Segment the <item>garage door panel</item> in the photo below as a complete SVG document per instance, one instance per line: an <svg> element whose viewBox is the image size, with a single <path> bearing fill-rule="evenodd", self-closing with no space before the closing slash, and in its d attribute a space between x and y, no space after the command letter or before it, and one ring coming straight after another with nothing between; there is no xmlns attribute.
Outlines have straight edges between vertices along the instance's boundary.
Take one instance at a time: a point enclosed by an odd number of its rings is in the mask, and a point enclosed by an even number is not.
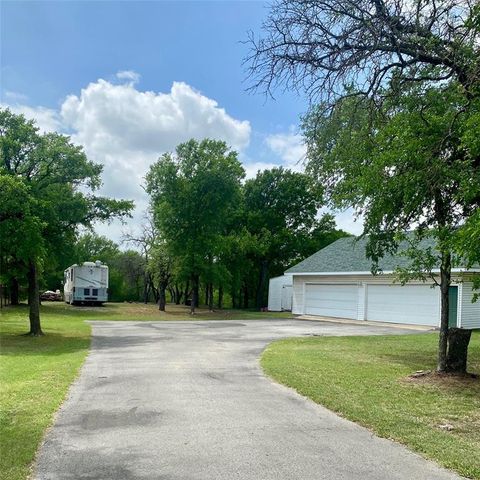
<svg viewBox="0 0 480 480"><path fill-rule="evenodd" d="M433 289L426 285L368 285L367 292L367 311L366 320L437 326L439 321L439 296L438 289Z"/></svg>
<svg viewBox="0 0 480 480"><path fill-rule="evenodd" d="M305 310L306 314L327 316L347 318L351 318L355 319L357 314L357 302L358 294L356 285L306 284Z"/></svg>

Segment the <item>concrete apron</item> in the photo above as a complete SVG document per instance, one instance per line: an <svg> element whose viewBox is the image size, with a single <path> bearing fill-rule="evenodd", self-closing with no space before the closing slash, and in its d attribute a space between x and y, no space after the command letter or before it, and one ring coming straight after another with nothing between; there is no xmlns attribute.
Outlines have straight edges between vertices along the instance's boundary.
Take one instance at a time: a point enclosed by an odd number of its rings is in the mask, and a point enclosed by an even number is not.
<svg viewBox="0 0 480 480"><path fill-rule="evenodd" d="M357 320L342 318L334 317L330 317L310 315L300 315L295 317L296 319L303 320L310 320L322 322L335 323L356 325L377 326L412 330L421 332L432 331L437 331L439 328L427 325L415 325L403 324L388 322L383 322L363 320Z"/></svg>

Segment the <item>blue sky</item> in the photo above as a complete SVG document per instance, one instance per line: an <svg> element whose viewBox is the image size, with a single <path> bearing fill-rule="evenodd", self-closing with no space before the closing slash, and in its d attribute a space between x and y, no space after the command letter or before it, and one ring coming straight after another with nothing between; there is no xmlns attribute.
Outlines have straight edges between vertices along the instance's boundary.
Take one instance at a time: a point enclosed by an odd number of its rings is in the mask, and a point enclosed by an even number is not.
<svg viewBox="0 0 480 480"><path fill-rule="evenodd" d="M258 33L269 6L262 2L237 1L209 2L115 2L73 1L44 2L1 1L1 103L36 119L44 130L56 129L71 134L73 140L84 145L88 156L105 165L103 193L119 197L133 197L139 208L130 228L136 228L147 201L139 185L148 165L163 152L189 137L218 136L237 148L249 176L257 170L279 164L299 170L304 151L298 131L299 116L306 110L306 101L293 93L278 92L275 100L247 92L246 68L242 63L250 48L243 43L249 30ZM119 239L123 226L115 225L109 228L100 227L99 231ZM337 217L341 227L356 231L348 213Z"/></svg>

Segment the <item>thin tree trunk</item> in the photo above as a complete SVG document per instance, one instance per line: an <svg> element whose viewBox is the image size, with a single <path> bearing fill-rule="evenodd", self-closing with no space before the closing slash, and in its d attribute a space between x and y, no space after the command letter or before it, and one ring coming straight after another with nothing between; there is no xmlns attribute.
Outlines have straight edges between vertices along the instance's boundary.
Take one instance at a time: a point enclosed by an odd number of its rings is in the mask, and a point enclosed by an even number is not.
<svg viewBox="0 0 480 480"><path fill-rule="evenodd" d="M449 289L451 281L451 255L447 252L442 252L440 275L441 308L441 315L439 339L438 357L437 364L437 372L446 372L447 362L448 336L449 310Z"/></svg>
<svg viewBox="0 0 480 480"><path fill-rule="evenodd" d="M164 282L161 282L158 289L159 293L159 298L158 302L159 310L161 311L165 311L166 305L166 286Z"/></svg>
<svg viewBox="0 0 480 480"><path fill-rule="evenodd" d="M148 274L145 274L144 277L144 286L143 303L146 304L148 303L149 291L149 278Z"/></svg>
<svg viewBox="0 0 480 480"><path fill-rule="evenodd" d="M245 282L243 290L243 307L244 309L248 309L249 305L249 293L248 286Z"/></svg>
<svg viewBox="0 0 480 480"><path fill-rule="evenodd" d="M222 309L223 307L223 287L224 286L220 285L218 291L218 309Z"/></svg>
<svg viewBox="0 0 480 480"><path fill-rule="evenodd" d="M236 295L235 288L232 288L231 294L232 308L233 309L237 308L236 307Z"/></svg>
<svg viewBox="0 0 480 480"><path fill-rule="evenodd" d="M208 282L205 286L205 305L209 305L209 297L210 293L209 292L210 285Z"/></svg>
<svg viewBox="0 0 480 480"><path fill-rule="evenodd" d="M187 280L184 294L184 304L187 305L189 293L190 292L189 287L190 282L188 281Z"/></svg>
<svg viewBox="0 0 480 480"><path fill-rule="evenodd" d="M193 286L193 291L192 300L194 297L194 304L195 308L198 308L200 303L199 292L200 287L199 284L199 276L197 275L196 274L195 279Z"/></svg>
<svg viewBox="0 0 480 480"><path fill-rule="evenodd" d="M176 294L174 288L170 286L167 290L168 290L172 304L176 302Z"/></svg>
<svg viewBox="0 0 480 480"><path fill-rule="evenodd" d="M190 308L190 312L192 315L195 313L195 309L198 303L198 299L199 287L198 283L199 281L199 276L194 274L193 276L192 274L192 296Z"/></svg>
<svg viewBox="0 0 480 480"><path fill-rule="evenodd" d="M183 294L181 290L178 285L178 283L175 283L175 304L178 305L181 303L181 299Z"/></svg>
<svg viewBox="0 0 480 480"><path fill-rule="evenodd" d="M40 336L44 334L41 329L40 316L40 299L37 267L34 260L29 260L28 281L28 296L29 310L30 330L29 335L34 336Z"/></svg>
<svg viewBox="0 0 480 480"><path fill-rule="evenodd" d="M214 292L213 285L211 282L209 285L209 292L208 301L209 311L213 311L214 297Z"/></svg>
<svg viewBox="0 0 480 480"><path fill-rule="evenodd" d="M10 285L10 304L13 305L19 305L19 283L17 278L13 277L11 280Z"/></svg>

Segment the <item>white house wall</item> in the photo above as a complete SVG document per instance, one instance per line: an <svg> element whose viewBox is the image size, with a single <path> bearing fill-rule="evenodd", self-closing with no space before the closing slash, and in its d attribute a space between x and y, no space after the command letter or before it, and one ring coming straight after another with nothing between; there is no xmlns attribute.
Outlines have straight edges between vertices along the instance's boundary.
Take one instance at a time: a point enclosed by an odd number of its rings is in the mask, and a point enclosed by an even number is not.
<svg viewBox="0 0 480 480"><path fill-rule="evenodd" d="M460 285L459 296L459 311L460 327L469 329L480 328L480 298L476 303L472 303L473 294L474 294L472 282L465 281Z"/></svg>

